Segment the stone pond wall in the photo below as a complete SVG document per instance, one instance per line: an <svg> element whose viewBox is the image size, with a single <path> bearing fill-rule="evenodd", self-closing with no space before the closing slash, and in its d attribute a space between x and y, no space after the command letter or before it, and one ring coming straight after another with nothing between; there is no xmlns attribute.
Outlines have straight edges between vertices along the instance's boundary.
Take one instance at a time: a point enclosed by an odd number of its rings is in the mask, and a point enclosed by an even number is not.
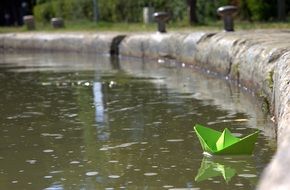
<svg viewBox="0 0 290 190"><path fill-rule="evenodd" d="M103 53L107 54L114 53L117 51L115 44L120 42L125 36L121 34L117 34L111 33L107 34L79 33L21 33L17 34L4 34L0 35L0 50L4 48L10 50L20 49L21 50L34 50L43 51L60 52L58 51L67 52L93 53Z"/></svg>
<svg viewBox="0 0 290 190"><path fill-rule="evenodd" d="M204 70L208 70L236 82L242 86L253 90L258 96L263 98L274 116L275 121L277 125L277 132L278 146L276 154L264 173L257 188L258 190L270 189L290 189L290 175L288 175L290 168L290 39L290 30L280 31L282 30L260 30L262 31L228 32L221 32L217 33L209 32L179 33L170 33L164 34L152 33L121 35L123 34L70 33L30 33L4 34L0 35L0 51L4 49L12 50L14 49L54 51L90 52L94 53L117 54L121 56L143 57L155 59L164 59L175 60Z"/></svg>
<svg viewBox="0 0 290 190"><path fill-rule="evenodd" d="M132 35L126 37L120 46L120 54L129 56L148 57L158 59L175 59L181 62L193 65L202 69L206 69L231 79L239 84L256 92L258 96L264 97L274 117L277 127L278 150L273 159L265 171L261 179L257 189L262 190L290 189L290 175L287 174L290 169L290 39L290 31L268 31L262 30L253 32L210 33L202 32L187 34L170 34Z"/></svg>

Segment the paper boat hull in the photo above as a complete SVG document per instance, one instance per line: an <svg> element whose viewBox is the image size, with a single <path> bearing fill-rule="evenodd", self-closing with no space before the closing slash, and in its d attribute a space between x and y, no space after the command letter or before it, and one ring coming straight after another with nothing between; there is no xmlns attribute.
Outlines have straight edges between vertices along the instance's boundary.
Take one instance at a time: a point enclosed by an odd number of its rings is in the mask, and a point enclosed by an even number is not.
<svg viewBox="0 0 290 190"><path fill-rule="evenodd" d="M254 149L256 140L258 135L258 132L256 132L243 138L238 142L227 147L226 147L223 149L214 153L214 154L221 155L235 154L236 155L248 155L252 154Z"/></svg>
<svg viewBox="0 0 290 190"><path fill-rule="evenodd" d="M223 137L225 142L225 147L221 148L218 149L216 145L223 133L209 128L204 127L201 125L197 125L193 127L195 131L203 149L206 152L217 155L245 155L252 154L256 140L258 135L258 131L245 137L241 139L236 140L231 143L226 142L229 138L229 140L234 139L232 138L237 139L236 137Z"/></svg>

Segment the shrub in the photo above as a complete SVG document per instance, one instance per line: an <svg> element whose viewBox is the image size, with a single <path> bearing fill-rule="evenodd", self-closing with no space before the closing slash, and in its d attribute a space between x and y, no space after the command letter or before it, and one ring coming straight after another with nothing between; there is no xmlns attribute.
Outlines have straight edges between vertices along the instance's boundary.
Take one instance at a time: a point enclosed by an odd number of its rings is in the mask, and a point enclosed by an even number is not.
<svg viewBox="0 0 290 190"><path fill-rule="evenodd" d="M34 8L34 13L35 17L38 21L45 22L49 22L52 17L61 17L67 20L75 20L88 19L92 19L92 6L92 1L90 0L54 0L50 1L44 0L43 0L36 2L38 3Z"/></svg>
<svg viewBox="0 0 290 190"><path fill-rule="evenodd" d="M251 17L251 19L255 20L262 21L268 20L274 18L276 15L277 10L276 5L276 0L247 0L248 7L250 11Z"/></svg>
<svg viewBox="0 0 290 190"><path fill-rule="evenodd" d="M169 12L172 16L172 21L177 22L183 21L188 18L187 5L187 0L113 0L95 0L98 2L99 12L99 20L107 22L142 22L142 17L143 7L148 6L154 7L155 11L164 11ZM239 6L239 15L241 19L264 21L265 20L271 20L277 16L277 4L276 0L210 0L206 1L202 0L197 0L197 9L196 11L198 19L201 23L206 23L210 21L216 21L218 18L216 11L218 7L231 4ZM34 13L37 20L43 22L48 22L51 18L56 16L64 18L66 20L93 20L93 0L38 0L34 9ZM290 0L286 0L286 5Z"/></svg>
<svg viewBox="0 0 290 190"><path fill-rule="evenodd" d="M55 16L54 12L53 11L52 4L49 2L45 2L47 3L43 3L34 7L34 11L33 9L34 15L36 20L44 23L49 22L51 18Z"/></svg>

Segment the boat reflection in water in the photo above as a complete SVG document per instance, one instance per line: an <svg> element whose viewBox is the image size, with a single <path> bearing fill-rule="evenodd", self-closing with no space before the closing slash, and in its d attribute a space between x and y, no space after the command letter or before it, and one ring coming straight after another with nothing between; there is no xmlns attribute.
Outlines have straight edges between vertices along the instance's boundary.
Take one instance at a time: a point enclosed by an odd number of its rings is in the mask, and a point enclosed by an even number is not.
<svg viewBox="0 0 290 190"><path fill-rule="evenodd" d="M255 168L251 168L247 166L253 162L253 160L251 156L241 156L237 157L237 156L232 157L216 156L210 157L205 155L201 162L201 165L195 178L195 182L200 182L208 180L213 180L213 179L222 177L227 184L234 178L245 178L249 180L251 184L256 184L256 180L252 177L256 177L257 172Z"/></svg>

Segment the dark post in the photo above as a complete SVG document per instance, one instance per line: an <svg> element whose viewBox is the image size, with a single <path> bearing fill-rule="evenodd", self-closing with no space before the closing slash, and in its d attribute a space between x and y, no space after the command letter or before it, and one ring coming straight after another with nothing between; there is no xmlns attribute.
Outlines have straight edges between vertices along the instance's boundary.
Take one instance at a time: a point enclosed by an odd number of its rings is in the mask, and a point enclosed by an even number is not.
<svg viewBox="0 0 290 190"><path fill-rule="evenodd" d="M34 30L35 29L35 25L34 18L32 15L28 15L23 17L23 21L26 26L27 30Z"/></svg>
<svg viewBox="0 0 290 190"><path fill-rule="evenodd" d="M237 8L236 6L232 6L231 5L227 6L220 7L217 9L217 13L221 16L224 22L224 29L227 33L228 32L234 31L234 22L233 17L236 12L237 12Z"/></svg>
<svg viewBox="0 0 290 190"><path fill-rule="evenodd" d="M64 26L64 22L62 18L52 18L51 21L51 26L56 29L59 28L63 28Z"/></svg>
<svg viewBox="0 0 290 190"><path fill-rule="evenodd" d="M99 15L98 0L93 0L93 17L95 18L93 18L96 23L98 20Z"/></svg>
<svg viewBox="0 0 290 190"><path fill-rule="evenodd" d="M187 0L188 7L189 17L189 21L191 25L194 24L198 23L198 20L196 12L197 10L197 0Z"/></svg>
<svg viewBox="0 0 290 190"><path fill-rule="evenodd" d="M285 0L278 0L277 4L278 2L277 8L278 6L278 19L281 21L285 21L286 17L286 5L285 7L286 3Z"/></svg>
<svg viewBox="0 0 290 190"><path fill-rule="evenodd" d="M158 28L158 32L162 33L166 33L166 23L170 18L169 14L165 12L157 12L153 14L154 19L157 23Z"/></svg>

